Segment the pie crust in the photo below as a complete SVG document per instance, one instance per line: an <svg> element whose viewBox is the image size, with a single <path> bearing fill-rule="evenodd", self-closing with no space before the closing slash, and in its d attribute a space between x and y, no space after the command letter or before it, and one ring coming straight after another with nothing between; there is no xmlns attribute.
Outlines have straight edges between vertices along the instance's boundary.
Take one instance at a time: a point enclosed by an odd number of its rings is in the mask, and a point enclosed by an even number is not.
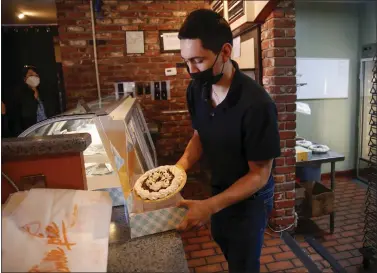
<svg viewBox="0 0 377 273"><path fill-rule="evenodd" d="M319 144L317 144L309 146L309 149L313 151L315 153L326 153L330 150L328 146Z"/></svg>
<svg viewBox="0 0 377 273"><path fill-rule="evenodd" d="M158 200L163 199L175 193L180 190L182 185L186 182L186 173L179 168L173 165L167 165L165 166L161 166L154 169L148 171L141 176L136 182L134 186L134 191L141 199L146 200Z"/></svg>
<svg viewBox="0 0 377 273"><path fill-rule="evenodd" d="M309 148L313 143L309 141L305 140L296 140L296 145L306 148Z"/></svg>

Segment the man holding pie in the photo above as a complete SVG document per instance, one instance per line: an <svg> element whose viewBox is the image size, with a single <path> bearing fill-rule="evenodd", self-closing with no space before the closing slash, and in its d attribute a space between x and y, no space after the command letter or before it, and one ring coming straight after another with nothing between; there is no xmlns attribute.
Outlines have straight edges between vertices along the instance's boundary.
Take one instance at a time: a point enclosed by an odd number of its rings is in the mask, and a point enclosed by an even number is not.
<svg viewBox="0 0 377 273"><path fill-rule="evenodd" d="M228 262L230 272L259 272L261 251L264 233L273 204L274 184L272 172L274 159L280 155L280 141L277 120L277 112L275 104L266 91L252 79L241 72L236 62L231 60L233 36L228 23L218 14L210 10L196 10L187 17L179 32L181 47L181 55L185 62L192 79L187 90L187 102L193 125L194 133L183 155L176 165L185 170L189 170L203 155L207 158L212 175L212 186L213 196L205 200L184 200L179 205L189 208L186 217L178 227L179 230L186 230L198 227L211 220L211 229L212 235L221 248Z"/></svg>

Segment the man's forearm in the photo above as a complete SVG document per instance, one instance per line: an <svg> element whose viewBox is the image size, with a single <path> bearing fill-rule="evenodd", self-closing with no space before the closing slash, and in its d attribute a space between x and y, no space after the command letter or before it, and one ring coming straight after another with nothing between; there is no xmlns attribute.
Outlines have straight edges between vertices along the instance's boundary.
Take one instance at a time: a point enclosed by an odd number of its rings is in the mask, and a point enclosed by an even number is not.
<svg viewBox="0 0 377 273"><path fill-rule="evenodd" d="M246 199L251 196L265 186L268 181L270 175L272 163L269 162L266 167L258 171L252 171L242 177L226 190L225 191L210 198L206 200L211 208L213 213L216 213L223 209L236 203Z"/></svg>
<svg viewBox="0 0 377 273"><path fill-rule="evenodd" d="M202 154L202 146L200 141L200 137L196 131L193 136L190 140L187 146L183 155L177 163L177 165L179 165L182 167L186 170L190 169L200 158Z"/></svg>

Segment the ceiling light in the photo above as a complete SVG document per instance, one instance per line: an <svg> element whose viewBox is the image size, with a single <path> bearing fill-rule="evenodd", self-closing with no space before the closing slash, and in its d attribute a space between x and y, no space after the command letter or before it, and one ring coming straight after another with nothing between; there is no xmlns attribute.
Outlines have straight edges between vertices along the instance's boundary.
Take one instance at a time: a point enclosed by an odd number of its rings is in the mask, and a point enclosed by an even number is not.
<svg viewBox="0 0 377 273"><path fill-rule="evenodd" d="M19 13L21 14L18 14L18 18L20 19L24 19L25 15L23 13Z"/></svg>

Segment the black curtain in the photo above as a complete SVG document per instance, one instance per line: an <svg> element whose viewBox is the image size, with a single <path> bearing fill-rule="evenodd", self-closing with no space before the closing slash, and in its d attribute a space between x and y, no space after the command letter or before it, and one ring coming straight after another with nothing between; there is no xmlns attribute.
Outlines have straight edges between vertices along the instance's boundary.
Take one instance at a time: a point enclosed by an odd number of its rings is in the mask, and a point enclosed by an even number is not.
<svg viewBox="0 0 377 273"><path fill-rule="evenodd" d="M53 37L57 35L57 27L12 27L2 26L2 42L1 49L2 53L1 64L1 72L2 76L1 87L2 102L10 97L15 87L23 82L22 70L25 65L31 65L36 66L41 80L39 92L48 98L49 108L52 109L52 114L55 115L61 112L61 107L58 99L65 96L58 92L62 92L58 84L58 71L55 56Z"/></svg>

